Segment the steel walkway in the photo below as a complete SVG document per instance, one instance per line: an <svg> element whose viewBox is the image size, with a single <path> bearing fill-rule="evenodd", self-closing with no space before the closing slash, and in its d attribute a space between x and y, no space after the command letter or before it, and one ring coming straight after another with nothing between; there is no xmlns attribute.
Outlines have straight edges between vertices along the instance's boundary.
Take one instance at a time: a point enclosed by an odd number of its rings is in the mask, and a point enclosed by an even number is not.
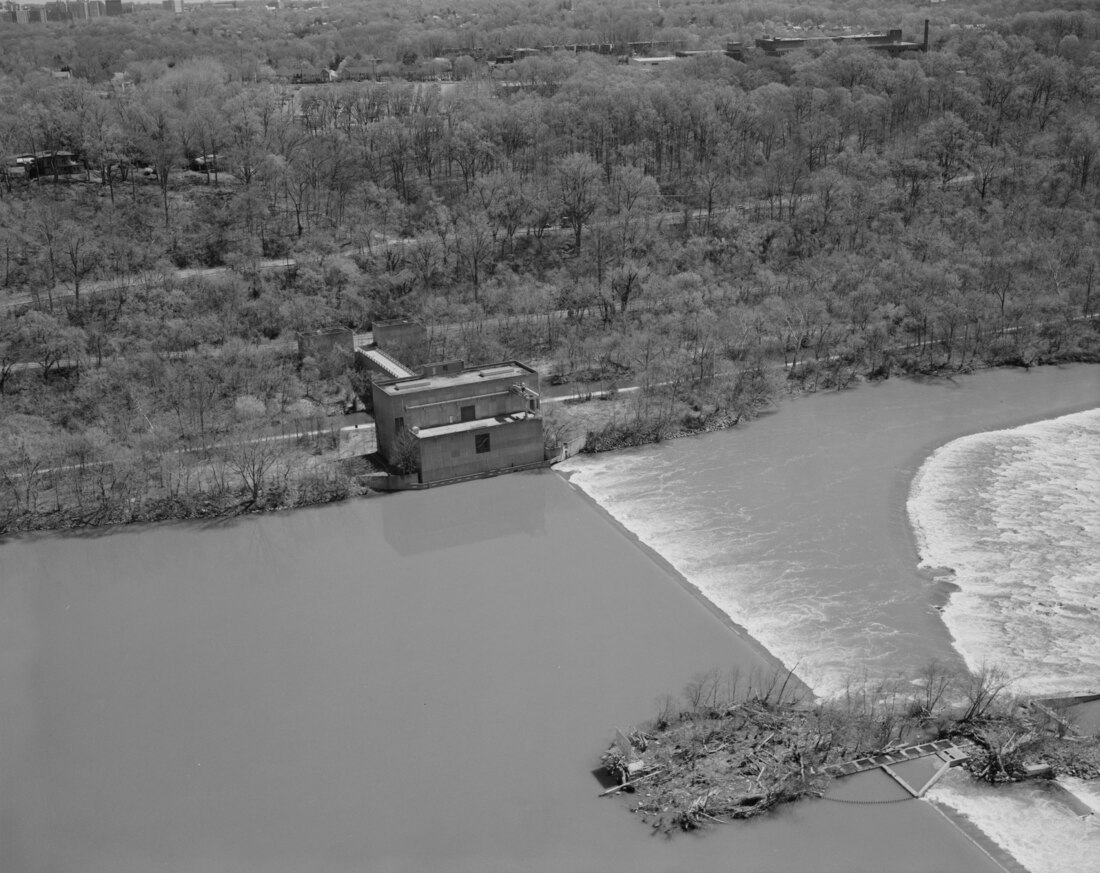
<svg viewBox="0 0 1100 873"><path fill-rule="evenodd" d="M823 771L836 779L875 769L881 769L897 782L914 797L920 797L950 768L962 764L977 750L977 746L969 741L936 740L859 758L826 767ZM922 786L915 788L905 781L891 766L904 762L936 755L942 763L938 771Z"/></svg>

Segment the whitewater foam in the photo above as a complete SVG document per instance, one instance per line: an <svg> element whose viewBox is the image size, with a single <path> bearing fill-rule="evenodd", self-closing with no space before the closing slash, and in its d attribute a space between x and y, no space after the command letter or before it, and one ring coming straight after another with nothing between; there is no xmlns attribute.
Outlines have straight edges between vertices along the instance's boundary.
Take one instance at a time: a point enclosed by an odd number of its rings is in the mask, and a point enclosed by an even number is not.
<svg viewBox="0 0 1100 873"><path fill-rule="evenodd" d="M813 435L801 439L776 430L742 433L735 452L721 436L664 447L575 459L559 467L628 529L672 563L683 576L821 694L835 693L846 675L909 675L930 657L980 667L983 662L1003 666L1025 689L1044 694L1100 692L1100 555L1100 413L1099 409L1020 427L977 434L950 442L927 459L911 483L892 456L880 456L863 423L829 436L820 455L812 456ZM953 771L932 790L930 799L960 811L1033 872L1100 871L1100 814L1083 821L1055 794L1033 785L989 787ZM895 546L862 547L888 540L907 521L915 532L922 573L905 576ZM1100 786L1062 779L1067 789L1100 813ZM881 518L898 492L909 488L908 517ZM794 432L835 424L834 419L809 417ZM889 426L918 428L894 415ZM945 624L961 657L949 650ZM855 447L847 455L835 448L843 443ZM920 619L931 612L937 630Z"/></svg>
<svg viewBox="0 0 1100 873"><path fill-rule="evenodd" d="M913 484L907 507L924 567L951 568L956 589L943 611L944 620L970 669L993 664L1006 671L1020 690L1036 693L1085 693L1100 689L1100 652L1094 644L1100 631L1100 409L1010 429L983 433L958 439L937 450L922 466Z"/></svg>
<svg viewBox="0 0 1100 873"><path fill-rule="evenodd" d="M1084 873L1100 871L1100 829L1093 816L1081 818L1054 792L1044 789L1041 783L1027 783L993 786L975 780L964 772L950 771L926 795L933 803L946 805L962 814L1033 873L1063 873L1070 870ZM1066 785L1080 797L1080 785Z"/></svg>

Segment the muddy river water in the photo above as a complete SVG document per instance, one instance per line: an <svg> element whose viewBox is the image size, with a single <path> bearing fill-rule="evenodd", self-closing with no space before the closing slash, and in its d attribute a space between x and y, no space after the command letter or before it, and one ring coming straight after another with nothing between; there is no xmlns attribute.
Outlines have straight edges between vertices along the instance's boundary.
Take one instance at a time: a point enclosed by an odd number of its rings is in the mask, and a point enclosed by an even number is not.
<svg viewBox="0 0 1100 873"><path fill-rule="evenodd" d="M601 799L592 772L613 731L651 716L657 695L677 691L696 673L714 667L774 668L768 653L684 585L678 574L559 473L542 472L217 524L172 524L84 534L22 537L0 543L0 870L4 873L282 873L358 871L975 870L996 871L984 854L925 802L865 805L823 801L798 804L754 823L671 840L653 836L615 800ZM989 379L979 392L1010 422L1088 405L1099 384L1096 369L1071 368L1024 392L1015 380ZM877 387L875 428L883 440L904 440L914 398L898 383ZM816 397L810 443L850 439L840 425L850 408ZM966 430L966 422L935 406L938 430L921 431L901 454L911 459ZM745 435L784 427L793 405L749 427ZM737 431L682 443L708 453L716 440L735 446ZM892 482L867 486L874 500L897 501ZM858 469L833 469L830 477L859 476ZM902 530L893 549L913 548ZM869 785L868 799L892 798Z"/></svg>

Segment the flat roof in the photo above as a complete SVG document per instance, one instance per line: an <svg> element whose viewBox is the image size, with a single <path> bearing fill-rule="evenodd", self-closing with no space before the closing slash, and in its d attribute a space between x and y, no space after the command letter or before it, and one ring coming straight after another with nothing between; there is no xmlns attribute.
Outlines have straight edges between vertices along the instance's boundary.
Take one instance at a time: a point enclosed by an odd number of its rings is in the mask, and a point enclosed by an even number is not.
<svg viewBox="0 0 1100 873"><path fill-rule="evenodd" d="M422 440L458 433L489 429L526 420L536 417L526 412L517 412L484 419L479 419L427 428L421 428L412 435Z"/></svg>
<svg viewBox="0 0 1100 873"><path fill-rule="evenodd" d="M377 387L390 396L401 396L452 387L490 382L506 378L514 379L535 374L534 369L513 360L481 366L477 368L467 368L456 373L443 373L430 376L416 377L376 383Z"/></svg>

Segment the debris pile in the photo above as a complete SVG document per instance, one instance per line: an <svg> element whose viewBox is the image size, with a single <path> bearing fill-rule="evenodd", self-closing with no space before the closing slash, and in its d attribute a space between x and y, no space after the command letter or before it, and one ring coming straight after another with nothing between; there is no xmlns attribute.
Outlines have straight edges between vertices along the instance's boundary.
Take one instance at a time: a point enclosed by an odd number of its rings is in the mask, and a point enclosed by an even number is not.
<svg viewBox="0 0 1100 873"><path fill-rule="evenodd" d="M633 792L633 811L661 831L693 830L709 822L726 822L758 815L780 803L808 796L820 796L829 779L822 771L829 751L814 728L813 713L792 704L777 708L755 699L737 704L720 713L684 713L673 723L643 731L635 729L625 736L621 731L602 759L605 769L619 780L618 785L604 793Z"/></svg>

